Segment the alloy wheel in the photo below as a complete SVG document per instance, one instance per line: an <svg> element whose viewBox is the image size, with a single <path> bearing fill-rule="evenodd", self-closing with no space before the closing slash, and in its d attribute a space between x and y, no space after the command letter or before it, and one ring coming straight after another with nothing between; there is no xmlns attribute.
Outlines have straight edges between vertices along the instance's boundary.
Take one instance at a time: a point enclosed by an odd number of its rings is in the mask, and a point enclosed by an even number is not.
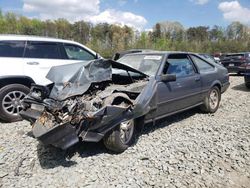
<svg viewBox="0 0 250 188"><path fill-rule="evenodd" d="M216 108L219 102L219 95L217 91L218 90L213 89L210 93L209 98L209 103L211 108L214 109Z"/></svg>
<svg viewBox="0 0 250 188"><path fill-rule="evenodd" d="M120 124L120 138L123 144L128 144L133 136L134 130L134 121L132 120L127 120L129 121L125 121Z"/></svg>
<svg viewBox="0 0 250 188"><path fill-rule="evenodd" d="M2 103L2 107L6 113L10 114L11 115L18 115L19 113L22 109L21 100L22 102L22 99L27 95L24 92L20 91L12 91L10 92L4 96Z"/></svg>

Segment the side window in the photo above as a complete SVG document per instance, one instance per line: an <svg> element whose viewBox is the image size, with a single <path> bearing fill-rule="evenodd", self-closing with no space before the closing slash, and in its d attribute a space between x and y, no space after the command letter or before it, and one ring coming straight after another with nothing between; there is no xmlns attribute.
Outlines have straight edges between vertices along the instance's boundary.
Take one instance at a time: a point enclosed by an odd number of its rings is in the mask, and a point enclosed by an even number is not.
<svg viewBox="0 0 250 188"><path fill-rule="evenodd" d="M201 73L206 72L213 71L214 69L214 67L205 61L198 57L193 55L190 55L192 59L197 66Z"/></svg>
<svg viewBox="0 0 250 188"><path fill-rule="evenodd" d="M28 42L28 44L25 51L25 57L32 58L37 58L54 59L61 59L61 57L58 44L53 42Z"/></svg>
<svg viewBox="0 0 250 188"><path fill-rule="evenodd" d="M167 74L175 74L177 78L180 77L184 77L194 75L195 73L194 67L192 62L191 62L186 54L171 54L168 56L167 63L164 69Z"/></svg>
<svg viewBox="0 0 250 188"><path fill-rule="evenodd" d="M0 41L0 57L23 57L24 49L25 45L25 41Z"/></svg>
<svg viewBox="0 0 250 188"><path fill-rule="evenodd" d="M64 44L64 46L66 53L68 57L68 59L75 60L91 60L95 59L95 56L92 54L88 52L84 49L76 45L70 44Z"/></svg>

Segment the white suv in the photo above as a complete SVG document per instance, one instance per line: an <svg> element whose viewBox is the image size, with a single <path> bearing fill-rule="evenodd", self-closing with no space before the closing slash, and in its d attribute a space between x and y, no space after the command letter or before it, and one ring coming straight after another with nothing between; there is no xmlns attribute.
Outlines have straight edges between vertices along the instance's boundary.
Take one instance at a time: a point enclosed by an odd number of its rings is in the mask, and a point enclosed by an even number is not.
<svg viewBox="0 0 250 188"><path fill-rule="evenodd" d="M85 46L76 42L65 40L52 38L29 36L5 35L0 35L0 111L0 118L5 121L10 122L20 120L19 112L21 109L21 101L28 92L31 85L33 83L44 85L51 83L45 77L52 66L75 63L84 60L91 60L101 58L98 54Z"/></svg>

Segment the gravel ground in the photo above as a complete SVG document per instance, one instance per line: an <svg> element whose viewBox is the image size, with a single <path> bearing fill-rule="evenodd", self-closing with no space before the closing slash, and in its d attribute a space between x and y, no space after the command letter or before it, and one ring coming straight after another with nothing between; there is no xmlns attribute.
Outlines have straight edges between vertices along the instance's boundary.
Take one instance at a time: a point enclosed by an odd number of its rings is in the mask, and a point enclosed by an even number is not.
<svg viewBox="0 0 250 188"><path fill-rule="evenodd" d="M234 76L230 78L231 85L227 92L223 94L221 104L219 110L214 114L202 114L196 109L170 117L159 123L155 127L148 125L138 139L136 144L121 154L116 155L108 153L102 143L95 144L91 143L79 144L67 151L62 151L52 147L45 147L37 142L32 136L30 126L26 121L15 123L0 123L0 187L235 187L249 187L250 183L250 90L247 90L244 86L242 77Z"/></svg>

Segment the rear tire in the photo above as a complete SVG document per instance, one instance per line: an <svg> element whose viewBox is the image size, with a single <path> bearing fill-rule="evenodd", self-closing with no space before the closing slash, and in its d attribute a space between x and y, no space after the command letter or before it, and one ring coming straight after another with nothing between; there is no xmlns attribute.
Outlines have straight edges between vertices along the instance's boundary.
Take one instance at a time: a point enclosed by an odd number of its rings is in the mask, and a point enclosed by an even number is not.
<svg viewBox="0 0 250 188"><path fill-rule="evenodd" d="M22 120L21 115L20 117L19 113L21 110L21 101L29 92L29 88L23 85L19 84L10 84L0 89L0 118L5 121L8 122L13 122L17 121Z"/></svg>
<svg viewBox="0 0 250 188"><path fill-rule="evenodd" d="M201 110L206 113L215 113L217 110L219 106L221 98L221 93L218 87L216 86L215 86L211 88L204 100L203 106L202 104L201 106Z"/></svg>
<svg viewBox="0 0 250 188"><path fill-rule="evenodd" d="M249 90L250 88L250 83L245 83L245 85Z"/></svg>

